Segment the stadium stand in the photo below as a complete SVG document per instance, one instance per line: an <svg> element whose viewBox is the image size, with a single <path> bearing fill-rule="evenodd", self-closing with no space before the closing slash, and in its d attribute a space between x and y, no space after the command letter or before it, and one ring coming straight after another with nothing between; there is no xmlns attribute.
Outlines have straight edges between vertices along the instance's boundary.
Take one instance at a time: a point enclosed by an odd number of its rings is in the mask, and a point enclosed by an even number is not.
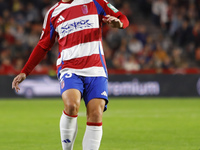
<svg viewBox="0 0 200 150"><path fill-rule="evenodd" d="M125 30L121 30L113 29L106 25L103 26L103 43L107 65L108 69L110 73L125 73L125 72L140 73L199 73L200 57L200 0L181 0L183 1L174 0L107 0L111 3L127 16L130 22L130 26ZM56 0L8 0L0 0L0 74L15 74L19 73L34 47L39 39L42 29L43 18L50 6L57 2ZM48 73L50 75L55 75L55 64L57 57L57 44L55 44L51 51L47 55L43 61L36 67L33 73L38 74Z"/></svg>

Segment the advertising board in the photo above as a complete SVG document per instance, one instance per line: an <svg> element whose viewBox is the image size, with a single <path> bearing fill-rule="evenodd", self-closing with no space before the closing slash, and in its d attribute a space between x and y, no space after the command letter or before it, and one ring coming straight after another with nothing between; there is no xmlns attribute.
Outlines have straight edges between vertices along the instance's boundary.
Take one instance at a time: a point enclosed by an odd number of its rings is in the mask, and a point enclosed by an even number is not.
<svg viewBox="0 0 200 150"><path fill-rule="evenodd" d="M108 91L108 95L111 97L170 97L196 97L200 96L200 75L196 74L184 75L178 74L174 75L162 74L137 74L135 75L132 74L128 75L109 75ZM28 98L37 97L49 97L56 96L60 97L60 86L59 82L55 77L51 77L44 75L37 75L33 76L29 76L25 81L23 81L20 85L21 90L17 93L11 89L12 79L13 81L14 76L0 76L0 98L7 97L24 97Z"/></svg>

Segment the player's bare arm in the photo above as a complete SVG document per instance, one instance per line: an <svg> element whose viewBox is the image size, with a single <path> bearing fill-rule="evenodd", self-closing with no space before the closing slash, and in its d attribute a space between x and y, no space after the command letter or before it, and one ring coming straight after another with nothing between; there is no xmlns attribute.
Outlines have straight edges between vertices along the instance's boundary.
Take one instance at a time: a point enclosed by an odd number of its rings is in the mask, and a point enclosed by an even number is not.
<svg viewBox="0 0 200 150"><path fill-rule="evenodd" d="M106 15L104 19L103 17L103 21L109 25L114 28L122 28L123 27L123 23L120 21L121 20L113 16L107 15Z"/></svg>
<svg viewBox="0 0 200 150"><path fill-rule="evenodd" d="M25 73L21 73L17 75L13 80L12 85L12 89L15 89L17 93L20 89L19 86L19 85L22 81L26 79L26 74Z"/></svg>

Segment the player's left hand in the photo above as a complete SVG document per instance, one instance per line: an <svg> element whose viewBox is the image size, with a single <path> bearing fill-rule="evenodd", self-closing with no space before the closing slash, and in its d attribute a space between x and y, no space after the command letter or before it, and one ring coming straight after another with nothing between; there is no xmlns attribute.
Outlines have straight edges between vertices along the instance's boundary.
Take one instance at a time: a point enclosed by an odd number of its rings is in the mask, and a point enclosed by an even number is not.
<svg viewBox="0 0 200 150"><path fill-rule="evenodd" d="M120 21L121 20L113 16L107 15L106 14L105 18L101 19L106 23L109 24L111 27L116 28L122 28L123 27L123 23Z"/></svg>

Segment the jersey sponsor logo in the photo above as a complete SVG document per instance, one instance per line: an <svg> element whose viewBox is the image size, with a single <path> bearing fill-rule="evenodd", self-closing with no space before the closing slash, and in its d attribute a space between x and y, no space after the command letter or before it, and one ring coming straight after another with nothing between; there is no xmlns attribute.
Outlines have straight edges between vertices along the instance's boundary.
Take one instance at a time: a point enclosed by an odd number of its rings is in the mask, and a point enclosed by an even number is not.
<svg viewBox="0 0 200 150"><path fill-rule="evenodd" d="M76 31L74 30L85 29L92 27L93 27L93 23L91 23L89 19L83 20L85 19L81 19L78 21L73 21L75 22L65 24L62 28L61 26L61 33L64 35L71 34L69 33Z"/></svg>
<svg viewBox="0 0 200 150"><path fill-rule="evenodd" d="M57 22L58 23L66 19L61 15L60 15Z"/></svg>
<svg viewBox="0 0 200 150"><path fill-rule="evenodd" d="M108 96L106 92L107 91L105 91L100 94L107 97Z"/></svg>
<svg viewBox="0 0 200 150"><path fill-rule="evenodd" d="M106 5L116 13L119 11L119 10L114 7L114 6L109 3Z"/></svg>
<svg viewBox="0 0 200 150"><path fill-rule="evenodd" d="M83 14L87 14L88 13L88 9L87 5L83 5L82 8L81 6Z"/></svg>

